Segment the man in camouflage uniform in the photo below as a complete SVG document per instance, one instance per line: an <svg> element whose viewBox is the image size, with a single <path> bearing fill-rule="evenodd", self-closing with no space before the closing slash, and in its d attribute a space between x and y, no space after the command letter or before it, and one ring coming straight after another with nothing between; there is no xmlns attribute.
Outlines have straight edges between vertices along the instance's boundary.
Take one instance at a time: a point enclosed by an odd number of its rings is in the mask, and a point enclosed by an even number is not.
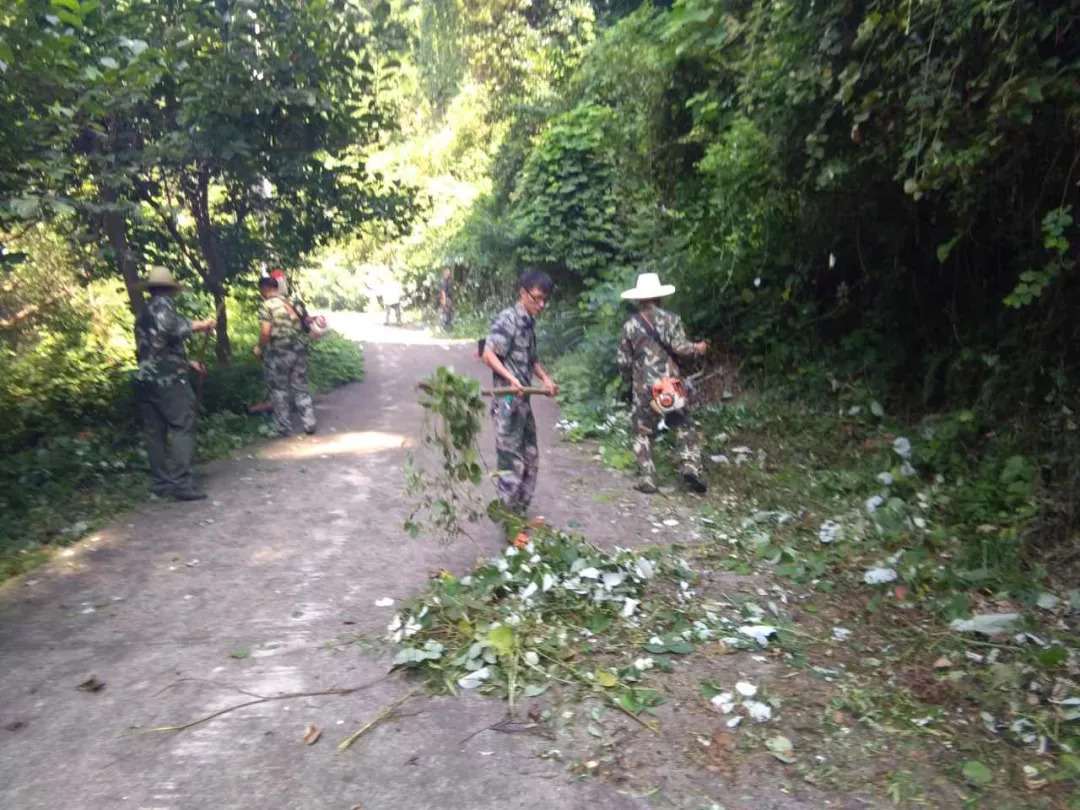
<svg viewBox="0 0 1080 810"><path fill-rule="evenodd" d="M286 298L277 294L279 282L271 277L261 277L259 283L263 301L259 309L260 337L254 353L263 358L265 379L269 389L276 430L282 436L291 435L290 392L301 417L304 431L311 435L317 430L313 403L308 388L308 342L301 324L300 316Z"/></svg>
<svg viewBox="0 0 1080 810"><path fill-rule="evenodd" d="M656 274L644 273L639 275L636 287L621 294L623 299L640 301L639 312L624 323L618 349L618 363L621 375L631 385L632 399L631 421L634 438L633 446L641 477L635 487L639 492L652 493L657 491L655 466L652 455L652 440L658 428L661 417L652 407L652 385L663 378L681 378L676 356L687 357L704 354L707 348L706 342L692 343L687 340L680 316L661 309L658 304L659 299L675 292L675 286L661 284ZM680 470L688 486L695 492L705 492L706 486L700 465L700 444L689 413L684 410L673 422ZM656 337L650 334L645 324L649 324Z"/></svg>
<svg viewBox="0 0 1080 810"><path fill-rule="evenodd" d="M213 331L216 319L190 321L178 315L173 296L184 289L164 267L152 267L143 286L152 296L135 320L135 337L138 366L134 376L136 398L145 429L148 459L155 495L186 501L205 499L206 495L194 490L192 478L196 441L196 399L188 377L189 368L204 374L201 364L187 359L183 341L197 331Z"/></svg>
<svg viewBox="0 0 1080 810"><path fill-rule="evenodd" d="M531 385L534 373L541 380L549 396L556 396L559 389L536 358L535 318L545 307L553 289L553 282L546 273L529 270L518 279L519 300L515 305L500 312L494 319L484 345L482 360L493 370L493 382L496 387L512 387L516 393L493 398L491 411L496 433L497 472L496 487L500 499L510 513L523 516L531 501L536 485L539 456L536 427L529 397L523 389Z"/></svg>

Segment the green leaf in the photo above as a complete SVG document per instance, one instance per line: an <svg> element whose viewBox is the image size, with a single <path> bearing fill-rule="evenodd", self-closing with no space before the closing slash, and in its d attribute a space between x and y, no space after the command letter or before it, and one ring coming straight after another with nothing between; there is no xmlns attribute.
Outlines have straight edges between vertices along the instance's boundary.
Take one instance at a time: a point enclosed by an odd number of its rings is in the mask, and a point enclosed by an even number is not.
<svg viewBox="0 0 1080 810"><path fill-rule="evenodd" d="M598 670L596 673L596 682L601 686L605 688L612 688L618 684L618 679L615 674L608 670Z"/></svg>
<svg viewBox="0 0 1080 810"><path fill-rule="evenodd" d="M766 747L775 758L782 762L789 764L796 762L791 741L787 738L783 736L776 736L766 740Z"/></svg>
<svg viewBox="0 0 1080 810"><path fill-rule="evenodd" d="M635 716L641 713L644 708L636 698L633 690L628 690L621 694L618 701L621 708Z"/></svg>
<svg viewBox="0 0 1080 810"><path fill-rule="evenodd" d="M250 650L245 648L243 649L236 650L230 653L231 658L240 660L245 659L250 656Z"/></svg>
<svg viewBox="0 0 1080 810"><path fill-rule="evenodd" d="M58 10L56 14L58 19L76 28L81 28L83 25L83 20L81 16L62 10Z"/></svg>
<svg viewBox="0 0 1080 810"><path fill-rule="evenodd" d="M23 197L12 199L9 204L11 208L16 215L22 218L29 218L35 215L39 209L40 201L36 198Z"/></svg>
<svg viewBox="0 0 1080 810"><path fill-rule="evenodd" d="M503 657L507 657L511 655L515 647L515 638L513 630L510 626L504 624L491 629L488 634L487 641L497 654Z"/></svg>
<svg viewBox="0 0 1080 810"><path fill-rule="evenodd" d="M993 779L993 775L984 763L974 760L969 760L963 766L962 773L965 780L970 784L974 786L983 787L992 783Z"/></svg>
<svg viewBox="0 0 1080 810"><path fill-rule="evenodd" d="M1061 667L1068 662L1068 652L1064 647L1056 646L1043 651L1039 656L1039 662L1045 668L1049 669Z"/></svg>
<svg viewBox="0 0 1080 810"><path fill-rule="evenodd" d="M954 238L939 245L936 250L937 259L940 263L944 264L948 258L957 242L960 237L954 237Z"/></svg>

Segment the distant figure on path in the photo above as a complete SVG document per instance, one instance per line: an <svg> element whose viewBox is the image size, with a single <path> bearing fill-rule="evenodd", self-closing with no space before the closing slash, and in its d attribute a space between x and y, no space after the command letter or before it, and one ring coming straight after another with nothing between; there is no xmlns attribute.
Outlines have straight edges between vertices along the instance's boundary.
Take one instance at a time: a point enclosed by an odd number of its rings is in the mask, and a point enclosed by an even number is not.
<svg viewBox="0 0 1080 810"><path fill-rule="evenodd" d="M452 271L448 266L444 271L440 289L440 304L442 315L442 324L445 330L449 331L452 326L453 315L452 302L451 279Z"/></svg>
<svg viewBox="0 0 1080 810"><path fill-rule="evenodd" d="M382 291L382 299L385 312L385 320L384 325L390 325L390 313L392 309L396 312L396 323L399 327L402 323L401 316L401 299L403 292L400 283L391 277L383 286Z"/></svg>
<svg viewBox="0 0 1080 810"><path fill-rule="evenodd" d="M508 511L516 515L525 516L536 486L539 456L536 426L529 397L523 390L531 384L534 373L541 380L549 396L556 396L559 390L536 357L535 319L547 304L554 286L551 278L541 271L527 271L518 279L519 300L515 305L500 312L494 319L484 343L482 359L493 372L493 382L496 387L510 386L516 393L492 398L491 412L496 432L497 474L496 487L500 499Z"/></svg>
<svg viewBox="0 0 1080 810"><path fill-rule="evenodd" d="M165 267L155 266L149 269L147 280L140 285L152 296L135 321L135 337L138 366L134 376L136 398L144 426L153 490L156 495L183 501L203 500L207 495L194 489L192 475L196 444L197 402L188 377L189 370L206 373L201 364L186 358L184 341L196 332L212 332L217 322L212 318L191 322L178 314L173 296L185 289Z"/></svg>
<svg viewBox="0 0 1080 810"><path fill-rule="evenodd" d="M280 436L288 436L292 433L290 393L300 414L305 433L312 434L316 431L316 421L313 403L308 388L308 343L301 317L284 296L277 295L278 281L272 277L263 277L258 281L263 300L259 310L260 332L259 341L254 350L255 356L263 358L265 379L270 392L270 401L273 409L275 426Z"/></svg>
<svg viewBox="0 0 1080 810"><path fill-rule="evenodd" d="M632 386L631 424L634 436L633 448L641 477L634 488L645 493L657 493L656 475L652 452L652 440L663 416L665 423L675 429L680 470L689 488L697 493L707 491L700 465L700 445L687 405L663 414L655 401L658 395L679 391L681 376L678 362L680 357L703 355L707 350L706 342L692 343L688 341L680 316L660 308L659 300L675 292L674 285L662 285L656 273L641 273L635 287L622 293L622 299L639 301L639 311L624 323L618 349L618 364L622 378Z"/></svg>

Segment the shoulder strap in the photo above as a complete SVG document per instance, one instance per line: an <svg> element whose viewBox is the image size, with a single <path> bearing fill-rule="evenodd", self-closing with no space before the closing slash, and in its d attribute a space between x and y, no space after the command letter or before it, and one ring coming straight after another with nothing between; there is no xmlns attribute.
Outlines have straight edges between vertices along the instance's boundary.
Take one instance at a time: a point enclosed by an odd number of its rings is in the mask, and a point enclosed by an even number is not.
<svg viewBox="0 0 1080 810"><path fill-rule="evenodd" d="M291 303L286 300L286 305L297 320L302 331L306 333L310 333L310 324L308 320L308 314L305 303L298 297Z"/></svg>
<svg viewBox="0 0 1080 810"><path fill-rule="evenodd" d="M635 313L635 317L650 337L659 344L662 349L666 352L674 363L678 366L678 357L671 347L659 334L655 328L644 315L641 311Z"/></svg>

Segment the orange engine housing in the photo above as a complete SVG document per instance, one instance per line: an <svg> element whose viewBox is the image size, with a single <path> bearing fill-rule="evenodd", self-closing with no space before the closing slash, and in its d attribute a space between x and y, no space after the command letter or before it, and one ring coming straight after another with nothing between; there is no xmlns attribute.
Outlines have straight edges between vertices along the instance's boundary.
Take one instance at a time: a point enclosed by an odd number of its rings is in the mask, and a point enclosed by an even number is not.
<svg viewBox="0 0 1080 810"><path fill-rule="evenodd" d="M683 381L677 378L663 378L651 386L651 406L657 413L664 414L680 411L686 406L687 400L685 388Z"/></svg>

